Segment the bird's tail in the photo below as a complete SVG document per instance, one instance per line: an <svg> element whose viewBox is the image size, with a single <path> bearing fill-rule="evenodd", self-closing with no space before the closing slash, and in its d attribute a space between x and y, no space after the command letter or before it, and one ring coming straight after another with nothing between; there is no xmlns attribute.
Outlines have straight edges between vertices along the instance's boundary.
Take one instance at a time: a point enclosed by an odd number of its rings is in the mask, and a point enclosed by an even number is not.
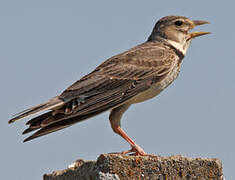
<svg viewBox="0 0 235 180"><path fill-rule="evenodd" d="M64 101L60 99L57 96L53 98L46 102L47 103L40 104L31 108L25 110L21 112L14 115L15 117L9 120L8 123L12 123L23 118L33 115L37 113L43 112L47 110L53 110L57 109L65 104L65 102Z"/></svg>

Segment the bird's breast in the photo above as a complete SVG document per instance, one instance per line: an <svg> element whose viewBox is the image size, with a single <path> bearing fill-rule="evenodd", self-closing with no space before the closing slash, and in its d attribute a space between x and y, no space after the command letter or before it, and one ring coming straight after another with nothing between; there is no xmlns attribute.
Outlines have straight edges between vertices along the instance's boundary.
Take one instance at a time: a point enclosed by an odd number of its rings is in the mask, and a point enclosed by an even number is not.
<svg viewBox="0 0 235 180"><path fill-rule="evenodd" d="M130 100L132 104L133 103L139 103L147 100L152 98L156 96L167 87L176 79L180 71L180 64L177 63L172 69L165 77L165 78L158 82L152 85L152 87L145 91L137 95Z"/></svg>

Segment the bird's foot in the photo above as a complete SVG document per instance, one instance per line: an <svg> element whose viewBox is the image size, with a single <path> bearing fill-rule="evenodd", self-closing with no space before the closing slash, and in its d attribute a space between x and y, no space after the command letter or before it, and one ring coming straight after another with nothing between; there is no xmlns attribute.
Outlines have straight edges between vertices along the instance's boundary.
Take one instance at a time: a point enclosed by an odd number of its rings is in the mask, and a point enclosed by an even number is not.
<svg viewBox="0 0 235 180"><path fill-rule="evenodd" d="M133 147L129 150L121 152L121 154L127 154L134 155L139 156L137 155L142 156L147 155L141 147L137 145L133 146L131 146Z"/></svg>

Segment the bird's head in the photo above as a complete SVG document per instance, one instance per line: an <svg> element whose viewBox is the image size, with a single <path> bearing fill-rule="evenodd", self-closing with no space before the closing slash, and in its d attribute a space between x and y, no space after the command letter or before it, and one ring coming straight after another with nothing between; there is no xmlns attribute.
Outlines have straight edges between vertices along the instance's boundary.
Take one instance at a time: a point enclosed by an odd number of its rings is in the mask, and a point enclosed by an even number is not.
<svg viewBox="0 0 235 180"><path fill-rule="evenodd" d="M197 26L205 24L207 24L210 22L198 20L194 20L194 21L182 16L167 16L162 18L156 23L154 28L148 40L149 41L164 41L168 43L174 47L175 48L179 50L185 55L188 48L192 39L196 37L204 35L209 34L209 32L188 32L192 29Z"/></svg>

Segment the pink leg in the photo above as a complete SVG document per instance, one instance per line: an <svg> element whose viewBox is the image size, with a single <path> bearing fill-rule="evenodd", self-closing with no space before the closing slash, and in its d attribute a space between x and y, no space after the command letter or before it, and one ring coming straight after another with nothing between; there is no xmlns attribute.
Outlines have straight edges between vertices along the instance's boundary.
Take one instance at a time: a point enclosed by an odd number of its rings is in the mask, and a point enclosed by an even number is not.
<svg viewBox="0 0 235 180"><path fill-rule="evenodd" d="M131 145L132 149L127 151L122 152L122 154L126 154L131 152L135 152L135 155L146 155L146 154L143 149L132 140L125 132L120 126L113 126L113 130L122 137Z"/></svg>
<svg viewBox="0 0 235 180"><path fill-rule="evenodd" d="M122 152L122 154L126 154L134 151L135 155L146 155L146 154L143 149L134 142L124 131L120 126L120 120L124 112L129 108L130 104L124 104L120 106L113 109L112 110L109 117L111 125L112 128L114 132L118 134L123 138L131 145L132 149L127 151Z"/></svg>

